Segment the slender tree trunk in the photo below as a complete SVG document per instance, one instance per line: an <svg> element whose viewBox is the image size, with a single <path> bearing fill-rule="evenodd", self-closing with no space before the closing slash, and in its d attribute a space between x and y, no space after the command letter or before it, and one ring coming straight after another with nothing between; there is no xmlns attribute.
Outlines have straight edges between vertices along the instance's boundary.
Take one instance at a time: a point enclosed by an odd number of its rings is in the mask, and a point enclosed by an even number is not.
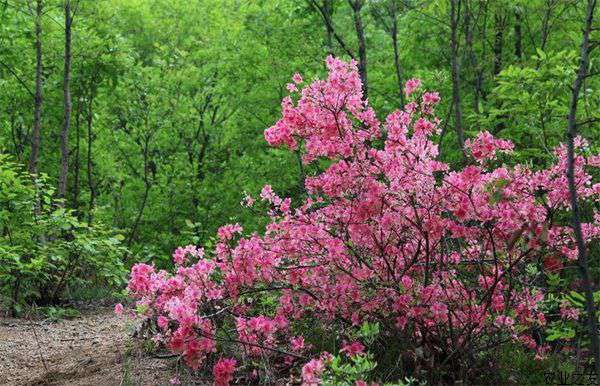
<svg viewBox="0 0 600 386"><path fill-rule="evenodd" d="M472 16L472 9L469 0L465 0L464 7L464 17L465 37L465 41L468 58L471 66L474 72L474 88L473 109L478 114L480 113L479 104L479 97L483 94L482 87L482 80L480 74L477 57L473 45L473 29L471 24Z"/></svg>
<svg viewBox="0 0 600 386"><path fill-rule="evenodd" d="M550 20L555 2L555 0L546 0L546 6L544 16L542 22L540 49L544 52L550 28Z"/></svg>
<svg viewBox="0 0 600 386"><path fill-rule="evenodd" d="M204 162L207 150L209 146L210 142L210 135L207 133L203 133L203 142L198 153L197 158L197 175L196 177L198 182L201 183L203 182L205 177L204 168Z"/></svg>
<svg viewBox="0 0 600 386"><path fill-rule="evenodd" d="M521 9L517 6L514 13L515 19L514 29L515 41L515 56L519 62L522 58L522 41L521 18Z"/></svg>
<svg viewBox="0 0 600 386"><path fill-rule="evenodd" d="M465 157L464 146L464 133L462 125L462 115L460 89L460 68L458 60L458 43L457 32L460 8L461 0L450 0L451 50L451 65L452 87L452 94L454 109L454 123L459 145L464 158Z"/></svg>
<svg viewBox="0 0 600 386"><path fill-rule="evenodd" d="M29 163L29 172L33 174L38 174L38 165L41 137L41 119L43 98L42 93L43 82L42 77L42 68L43 64L42 59L42 43L41 39L42 31L41 18L43 10L43 4L42 0L37 0L36 5L35 30L36 63L35 78L34 114L34 123L31 141L31 151Z"/></svg>
<svg viewBox="0 0 600 386"><path fill-rule="evenodd" d="M95 205L96 193L96 187L93 176L93 152L92 154L94 137L93 130L93 105L95 94L95 87L92 83L90 86L86 117L87 129L87 181L90 194L88 205L88 225L91 225L93 221L93 213ZM90 82L93 83L94 79Z"/></svg>
<svg viewBox="0 0 600 386"><path fill-rule="evenodd" d="M590 45L589 38L593 23L593 15L597 0L588 0L587 13L580 51L580 62L578 72L573 85L569 108L567 132L568 146L568 167L567 174L572 212L572 223L578 251L578 265L584 288L586 301L587 323L594 357L597 382L600 386L600 342L598 334L598 325L596 319L596 309L593 297L593 284L590 273L586 247L583 235L574 172L575 167L574 140L577 135L577 106L580 90L587 73L589 62Z"/></svg>
<svg viewBox="0 0 600 386"><path fill-rule="evenodd" d="M479 64L475 67L477 75L477 87L480 93L480 96L483 101L487 101L487 93L484 87L485 85L485 71L484 67L481 63L477 63ZM487 38L487 28L488 10L489 2L484 2L479 6L482 7L483 20L479 29L478 37L480 42L486 42ZM482 44L482 48L480 57L484 62L487 55L487 44Z"/></svg>
<svg viewBox="0 0 600 386"><path fill-rule="evenodd" d="M505 20L505 16L501 16L497 12L494 17L495 21L495 32L493 54L494 54L493 65L493 76L498 75L502 68L502 59L504 38Z"/></svg>
<svg viewBox="0 0 600 386"><path fill-rule="evenodd" d="M150 167L149 152L148 145L149 147L149 138L147 135L144 141L144 147L142 152L144 165L144 173L143 177L144 183L144 191L142 201L139 208L128 238L126 246L129 248L132 244L140 224L147 202L150 190L152 186L152 182L149 176Z"/></svg>
<svg viewBox="0 0 600 386"><path fill-rule="evenodd" d="M132 244L136 234L144 212L146 206L149 193L151 187L151 183L147 180L145 180L145 185L143 197L137 214L129 236L126 244L129 249Z"/></svg>
<svg viewBox="0 0 600 386"><path fill-rule="evenodd" d="M391 24L391 30L390 32L392 39L394 54L394 63L396 74L400 102L403 109L405 104L404 89L403 70L399 58L397 21L397 17L396 13L394 9L390 16L392 17Z"/></svg>
<svg viewBox="0 0 600 386"><path fill-rule="evenodd" d="M64 10L65 16L65 39L64 62L64 78L63 87L64 109L64 123L60 137L61 160L60 167L58 193L59 197L66 200L68 169L69 149L68 142L70 126L71 112L70 78L71 72L71 28L72 22L71 13L70 0L65 0ZM64 200L60 205L65 205Z"/></svg>
<svg viewBox="0 0 600 386"><path fill-rule="evenodd" d="M324 14L324 18L328 18L329 22L325 22L326 32L326 43L328 55L334 56L333 39L333 30L331 21L333 16L333 0L324 0L323 5Z"/></svg>
<svg viewBox="0 0 600 386"><path fill-rule="evenodd" d="M361 15L361 11L363 4L363 0L348 0L353 11L354 24L358 42L358 53L359 59L358 64L358 68L362 83L363 99L368 100L368 88L367 65L367 58L366 43Z"/></svg>
<svg viewBox="0 0 600 386"><path fill-rule="evenodd" d="M504 40L504 33L506 21L506 16L503 14L504 10L496 10L494 17L494 24L495 34L493 50L494 59L493 60L493 76L497 76L502 69L502 60ZM502 121L502 117L499 117L497 122L494 128L493 134L496 134L503 130L506 127L504 122Z"/></svg>
<svg viewBox="0 0 600 386"><path fill-rule="evenodd" d="M324 0L323 5L315 0L306 0L308 4L318 12L321 16L326 27L328 36L327 34L328 39L332 38L337 41L341 48L353 59L355 59L355 56L343 39L339 34L335 31L332 18L333 14L333 0ZM330 52L333 57L334 54L332 45L330 48ZM352 6L352 0L348 0Z"/></svg>
<svg viewBox="0 0 600 386"><path fill-rule="evenodd" d="M301 153L298 150L295 152L297 159L299 171L298 178L298 188L301 194L305 195L304 194L306 193L306 189L305 184L306 176L304 168L304 166Z"/></svg>
<svg viewBox="0 0 600 386"><path fill-rule="evenodd" d="M81 143L81 111L82 99L81 96L78 100L75 115L76 143L74 164L73 167L74 176L73 179L73 207L77 212L78 217L80 217L79 208L80 179L80 155L81 151L80 147Z"/></svg>

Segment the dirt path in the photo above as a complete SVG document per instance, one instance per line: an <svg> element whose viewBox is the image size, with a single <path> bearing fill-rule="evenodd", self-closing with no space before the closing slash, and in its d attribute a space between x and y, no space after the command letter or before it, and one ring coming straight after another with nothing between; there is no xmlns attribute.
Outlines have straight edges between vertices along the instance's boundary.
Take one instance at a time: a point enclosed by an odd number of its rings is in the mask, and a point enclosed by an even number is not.
<svg viewBox="0 0 600 386"><path fill-rule="evenodd" d="M104 308L85 312L79 317L71 320L62 320L55 323L40 321L0 318L0 385L156 385L166 385L174 372L174 361L170 360L154 358L135 347L130 337L133 326L131 320L115 315L111 309Z"/></svg>

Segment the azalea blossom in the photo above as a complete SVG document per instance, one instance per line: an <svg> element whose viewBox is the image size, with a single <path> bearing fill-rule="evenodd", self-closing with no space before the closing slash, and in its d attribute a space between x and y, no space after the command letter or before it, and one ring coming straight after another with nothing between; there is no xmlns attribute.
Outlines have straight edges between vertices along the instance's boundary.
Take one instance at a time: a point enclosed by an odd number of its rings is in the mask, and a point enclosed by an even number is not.
<svg viewBox="0 0 600 386"><path fill-rule="evenodd" d="M351 343L346 345L339 351L345 353L349 356L352 357L354 356L363 354L364 352L365 347L359 342L353 342Z"/></svg>
<svg viewBox="0 0 600 386"><path fill-rule="evenodd" d="M215 386L228 386L232 379L232 374L234 373L236 364L237 363L235 359L221 359L213 366L213 373L215 381Z"/></svg>

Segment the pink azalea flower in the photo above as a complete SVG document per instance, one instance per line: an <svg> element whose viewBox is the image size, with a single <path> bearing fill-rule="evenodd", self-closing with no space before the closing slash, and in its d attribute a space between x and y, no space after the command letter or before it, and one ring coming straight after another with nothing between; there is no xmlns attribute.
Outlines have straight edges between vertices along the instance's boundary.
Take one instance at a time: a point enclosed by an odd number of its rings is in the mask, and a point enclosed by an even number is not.
<svg viewBox="0 0 600 386"><path fill-rule="evenodd" d="M213 373L215 380L215 386L228 386L233 378L233 374L235 370L236 363L236 359L219 359L213 368Z"/></svg>
<svg viewBox="0 0 600 386"><path fill-rule="evenodd" d="M286 85L286 89L290 92L294 92L298 91L298 90L295 83L289 83Z"/></svg>
<svg viewBox="0 0 600 386"><path fill-rule="evenodd" d="M414 91L420 87L421 83L420 79L416 79L412 78L414 79L409 79L405 84L405 93L407 97L411 95Z"/></svg>
<svg viewBox="0 0 600 386"><path fill-rule="evenodd" d="M352 357L358 355L360 355L364 353L364 345L363 345L359 342L354 342L344 346L340 351L345 353L349 356Z"/></svg>

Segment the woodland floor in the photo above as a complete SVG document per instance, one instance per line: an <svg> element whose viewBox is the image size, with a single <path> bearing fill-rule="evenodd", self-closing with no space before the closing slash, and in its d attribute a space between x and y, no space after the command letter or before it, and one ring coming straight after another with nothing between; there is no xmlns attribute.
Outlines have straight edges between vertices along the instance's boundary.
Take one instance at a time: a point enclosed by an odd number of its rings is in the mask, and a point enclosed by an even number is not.
<svg viewBox="0 0 600 386"><path fill-rule="evenodd" d="M105 307L84 311L75 319L56 321L0 318L0 385L167 385L175 372L176 360L159 358L144 352L140 344L132 338L132 333L135 329L135 323L126 318L115 315L111 309Z"/></svg>

